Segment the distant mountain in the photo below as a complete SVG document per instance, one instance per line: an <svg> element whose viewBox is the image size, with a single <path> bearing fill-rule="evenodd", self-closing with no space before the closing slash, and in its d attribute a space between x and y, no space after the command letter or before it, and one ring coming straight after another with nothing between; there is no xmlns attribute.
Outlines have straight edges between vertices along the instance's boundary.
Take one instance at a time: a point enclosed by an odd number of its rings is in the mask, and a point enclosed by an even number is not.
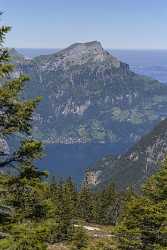
<svg viewBox="0 0 167 250"><path fill-rule="evenodd" d="M126 63L129 64L131 70L136 73L141 75L145 75L164 83L167 83L167 50L137 50L131 49L133 50L123 49L107 49L113 56ZM56 52L61 50L57 48L17 48L17 51L24 55L27 58L33 58L42 55L47 55L55 53Z"/></svg>
<svg viewBox="0 0 167 250"><path fill-rule="evenodd" d="M100 188L111 182L115 183L118 189L124 189L128 187L128 186L132 186L137 189L142 185L147 178L157 171L165 158L167 153L167 119L160 122L160 124L155 127L152 132L146 135L125 154L117 157L114 157L111 155L104 157L99 161L87 172L86 177L86 181L89 185L93 187Z"/></svg>
<svg viewBox="0 0 167 250"><path fill-rule="evenodd" d="M23 55L24 55L25 58L31 59L38 56L43 55L47 55L52 54L60 50L61 49L55 48L17 48L17 51Z"/></svg>
<svg viewBox="0 0 167 250"><path fill-rule="evenodd" d="M16 50L17 49L12 48L10 49L9 50L10 57L11 57L13 62L16 63L24 63L25 58L24 55L23 55Z"/></svg>
<svg viewBox="0 0 167 250"><path fill-rule="evenodd" d="M123 147L125 150L147 132L161 119L167 116L167 87L158 82L146 77L140 76L132 72L127 64L121 62L110 54L109 52L104 50L99 42L94 41L87 43L76 43L66 49L62 50L50 55L39 56L31 60L27 59L16 61L16 70L15 75L21 72L29 75L31 79L24 92L25 97L39 95L43 96L43 100L39 106L38 110L35 116L34 129L35 136L47 143L60 143L64 144L87 143L110 143L114 145Z"/></svg>

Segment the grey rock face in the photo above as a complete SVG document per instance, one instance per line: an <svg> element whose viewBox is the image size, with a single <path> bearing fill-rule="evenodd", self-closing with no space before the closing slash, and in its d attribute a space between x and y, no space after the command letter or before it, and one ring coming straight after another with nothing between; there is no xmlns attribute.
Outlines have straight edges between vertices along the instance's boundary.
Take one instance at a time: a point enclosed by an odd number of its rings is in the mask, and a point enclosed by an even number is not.
<svg viewBox="0 0 167 250"><path fill-rule="evenodd" d="M9 147L6 141L7 140L5 140L1 138L0 139L0 155L7 154L9 154Z"/></svg>
<svg viewBox="0 0 167 250"><path fill-rule="evenodd" d="M167 87L154 80L136 74L130 71L128 65L119 61L106 51L104 50L99 42L95 41L94 42L74 44L67 48L51 55L46 55L37 57L32 60L21 59L16 61L16 75L21 72L29 75L31 79L26 88L23 94L26 97L31 97L39 95L44 96L34 117L34 135L40 139L47 143L65 143L69 144L76 143L110 143L116 145L124 145L124 148L132 144L148 131L161 119L167 115Z"/></svg>
<svg viewBox="0 0 167 250"><path fill-rule="evenodd" d="M104 157L104 158L96 163L90 170L85 174L90 176L92 175L97 176L96 183L90 181L87 183L93 186L97 186L101 187L106 184L110 182L114 182L119 189L124 189L129 186L133 186L137 190L143 184L146 179L157 171L166 157L167 153L167 119L160 122L160 124L153 129L153 131L146 135L135 145L125 154L115 158L111 156Z"/></svg>
<svg viewBox="0 0 167 250"><path fill-rule="evenodd" d="M49 56L43 56L44 62L42 65L42 70L46 70L46 69L50 71L55 70L59 68L68 69L72 66L77 65L83 65L87 63L94 62L105 62L106 60L110 61L113 65L114 66L118 68L120 67L120 62L106 51L104 50L99 42L93 41L95 42L83 43L77 43L72 45L65 49L58 52L53 56L47 57Z"/></svg>

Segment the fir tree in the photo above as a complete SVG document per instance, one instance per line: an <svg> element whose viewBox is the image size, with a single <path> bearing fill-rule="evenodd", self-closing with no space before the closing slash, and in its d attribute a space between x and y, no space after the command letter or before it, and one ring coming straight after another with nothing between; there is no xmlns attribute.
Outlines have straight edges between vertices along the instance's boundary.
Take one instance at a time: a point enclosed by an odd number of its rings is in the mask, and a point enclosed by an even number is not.
<svg viewBox="0 0 167 250"><path fill-rule="evenodd" d="M120 198L118 194L116 192L115 188L113 184L110 184L103 190L97 194L96 209L97 222L101 224L108 224L113 225L115 224L119 214L120 206Z"/></svg>
<svg viewBox="0 0 167 250"><path fill-rule="evenodd" d="M55 209L55 217L58 224L57 223L57 228L54 236L55 240L60 241L70 239L73 232L73 228L74 220L76 217L77 211L76 213L77 197L77 193L76 188L74 184L71 179L72 178L70 178L65 181L61 181L58 183L52 183L50 186L50 196L52 201L53 201Z"/></svg>
<svg viewBox="0 0 167 250"><path fill-rule="evenodd" d="M79 250L82 249L80 250L84 249L82 250L86 249L85 250L89 248L87 248L89 243L89 238L85 230L82 226L77 226L79 227L76 227L72 237L72 243L71 250Z"/></svg>
<svg viewBox="0 0 167 250"><path fill-rule="evenodd" d="M84 219L88 222L90 222L93 218L94 203L93 194L89 187L86 184L82 186L80 191L78 195L78 211L79 217Z"/></svg>
<svg viewBox="0 0 167 250"><path fill-rule="evenodd" d="M52 214L53 207L49 198L45 196L47 188L47 184L43 183L42 180L43 176L46 176L46 173L40 171L34 166L33 162L42 156L42 143L36 140L31 137L32 123L32 115L40 99L39 97L34 100L25 100L21 98L21 92L28 78L22 75L17 78L12 78L12 72L14 67L10 62L10 58L8 50L3 47L4 40L7 33L10 29L10 27L1 26L0 29L0 144L3 140L8 141L9 137L14 139L14 135L19 134L19 137L25 138L15 150L10 150L6 152L2 149L0 153L0 170L4 172L0 176L0 187L1 191L0 196L0 232L1 238L0 245L0 249L7 249L18 250L23 249L27 250L32 249L46 249L45 241L49 228L48 224ZM15 170L14 175L5 175L6 168Z"/></svg>
<svg viewBox="0 0 167 250"><path fill-rule="evenodd" d="M118 249L127 250L134 249L151 250L153 249L158 250L163 249L167 249L167 161L165 161L160 171L150 178L144 186L143 189L143 195L138 196L134 196L127 204L124 217L122 218L122 222L118 225L117 230L118 234L117 235L119 239L118 242Z"/></svg>

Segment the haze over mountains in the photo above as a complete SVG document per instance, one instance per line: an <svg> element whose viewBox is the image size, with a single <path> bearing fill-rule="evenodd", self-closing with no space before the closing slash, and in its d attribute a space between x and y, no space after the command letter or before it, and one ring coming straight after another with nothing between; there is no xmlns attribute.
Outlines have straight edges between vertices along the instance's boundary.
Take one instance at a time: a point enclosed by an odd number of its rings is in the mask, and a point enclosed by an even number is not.
<svg viewBox="0 0 167 250"><path fill-rule="evenodd" d="M32 59L25 59L16 52L14 56L16 64L16 68L15 75L21 72L29 75L31 79L24 93L25 97L40 95L44 97L34 117L34 135L48 144L59 145L79 145L84 145L83 155L88 149L98 146L99 144L104 146L102 151L104 155L108 154L111 148L111 152L124 152L132 145L139 140L141 136L152 129L154 125L167 116L167 87L159 82L132 72L127 64L120 61L111 55L108 51L104 50L99 42L94 41L89 43L77 43L63 50L53 54L36 57ZM96 159L89 154L89 161L83 157L83 163L86 168L89 163L96 160L103 156L98 154ZM63 166L64 173L69 166L75 165L75 158L73 162L69 162ZM64 156L62 151L62 156L65 157L66 153L64 150ZM80 176L81 172L76 175Z"/></svg>

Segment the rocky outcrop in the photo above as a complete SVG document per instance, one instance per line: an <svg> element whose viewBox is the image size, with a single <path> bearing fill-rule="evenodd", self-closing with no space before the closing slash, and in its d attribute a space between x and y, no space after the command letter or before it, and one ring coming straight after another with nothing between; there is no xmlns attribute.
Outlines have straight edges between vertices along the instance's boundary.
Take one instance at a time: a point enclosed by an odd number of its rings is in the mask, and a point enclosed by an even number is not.
<svg viewBox="0 0 167 250"><path fill-rule="evenodd" d="M83 65L89 63L99 63L109 61L114 67L119 68L120 66L120 61L118 60L114 57L108 52L103 49L100 42L94 41L93 42L83 43L76 43L63 50L62 50L51 56L41 56L35 59L36 61L42 60L42 70L46 70L46 69L50 71L62 68L67 71L71 66L76 66Z"/></svg>
<svg viewBox="0 0 167 250"><path fill-rule="evenodd" d="M84 183L87 185L94 186L98 186L96 185L100 184L100 180L99 178L101 174L101 173L100 169L99 171L92 171L90 170L86 172L85 177Z"/></svg>
<svg viewBox="0 0 167 250"><path fill-rule="evenodd" d="M0 156L2 156L6 154L9 154L9 147L5 139L0 138Z"/></svg>
<svg viewBox="0 0 167 250"><path fill-rule="evenodd" d="M86 172L86 176L97 176L96 182L91 181L91 179L87 178L87 183L91 186L103 186L110 182L114 182L119 189L124 189L129 186L133 186L136 190L143 184L146 179L157 171L160 167L167 154L167 119L163 120L165 121L161 121L159 125L155 127L152 132L146 135L135 145L125 154L116 158L111 157L113 156L108 156L97 162L93 168Z"/></svg>

